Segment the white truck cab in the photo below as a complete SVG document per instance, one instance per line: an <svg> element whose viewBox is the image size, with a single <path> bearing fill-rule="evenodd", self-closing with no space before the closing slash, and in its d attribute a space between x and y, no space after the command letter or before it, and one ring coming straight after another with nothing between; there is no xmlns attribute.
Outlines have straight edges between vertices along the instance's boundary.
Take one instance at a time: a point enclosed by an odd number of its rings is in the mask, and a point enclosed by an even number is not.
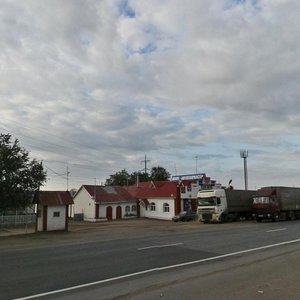
<svg viewBox="0 0 300 300"><path fill-rule="evenodd" d="M222 215L227 209L227 203L225 191L224 189L217 189L213 190L201 190L199 191L197 196L198 202L198 210L199 220L203 222L222 222Z"/></svg>

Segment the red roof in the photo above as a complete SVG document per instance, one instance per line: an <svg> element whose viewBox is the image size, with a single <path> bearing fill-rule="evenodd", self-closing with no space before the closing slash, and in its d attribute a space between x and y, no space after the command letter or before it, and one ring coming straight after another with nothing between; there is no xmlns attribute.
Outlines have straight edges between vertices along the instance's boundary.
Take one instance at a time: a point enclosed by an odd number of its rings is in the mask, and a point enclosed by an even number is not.
<svg viewBox="0 0 300 300"><path fill-rule="evenodd" d="M174 181L157 181L155 182L142 182L138 185L126 186L105 186L85 185L81 186L88 192L91 197L96 197L96 203L105 203L109 202L113 203L118 202L135 202L139 199L156 198L175 198L177 195L177 187L178 183Z"/></svg>
<svg viewBox="0 0 300 300"><path fill-rule="evenodd" d="M83 186L92 197L96 196L96 201L97 203L110 202L136 202L136 200L134 196L127 191L125 187L119 186L101 186L87 185L83 185Z"/></svg>
<svg viewBox="0 0 300 300"><path fill-rule="evenodd" d="M39 191L35 196L35 203L41 204L42 205L53 206L68 205L73 204L73 200L69 192L67 191Z"/></svg>
<svg viewBox="0 0 300 300"><path fill-rule="evenodd" d="M126 188L130 194L139 199L156 198L163 198L176 197L177 195L177 182L173 181L156 181L154 182L143 182L139 183L139 185L130 186L126 187Z"/></svg>

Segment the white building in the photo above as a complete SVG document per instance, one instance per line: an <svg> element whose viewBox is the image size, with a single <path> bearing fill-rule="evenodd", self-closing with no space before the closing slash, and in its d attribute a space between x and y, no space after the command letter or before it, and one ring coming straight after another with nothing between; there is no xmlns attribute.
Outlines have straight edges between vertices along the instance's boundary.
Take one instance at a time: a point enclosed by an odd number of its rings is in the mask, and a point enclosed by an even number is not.
<svg viewBox="0 0 300 300"><path fill-rule="evenodd" d="M182 209L181 205L180 196L180 189L176 181L156 181L154 182L143 182L136 186L127 187L131 194L135 196L138 201L139 207L139 216L142 217L158 219L171 220L173 216L179 213Z"/></svg>
<svg viewBox="0 0 300 300"><path fill-rule="evenodd" d="M61 191L40 191L36 193L34 202L36 203L37 207L37 214L36 231L58 231L62 230L67 231L68 229L68 206L73 204L72 198L69 192Z"/></svg>
<svg viewBox="0 0 300 300"><path fill-rule="evenodd" d="M203 176L198 180L193 179L166 181L142 182L137 185L127 186L103 186L85 185L81 186L74 197L74 206L72 207L70 216L77 220L81 220L94 222L102 220L107 220L122 219L132 217L141 217L158 219L171 220L173 216L184 210L192 210L196 211L197 207L197 193L206 180L208 185L209 178Z"/></svg>
<svg viewBox="0 0 300 300"><path fill-rule="evenodd" d="M71 215L74 219L94 222L102 220L107 220L120 219L132 217L137 217L137 201L124 187L104 186L82 185L73 198L74 204Z"/></svg>

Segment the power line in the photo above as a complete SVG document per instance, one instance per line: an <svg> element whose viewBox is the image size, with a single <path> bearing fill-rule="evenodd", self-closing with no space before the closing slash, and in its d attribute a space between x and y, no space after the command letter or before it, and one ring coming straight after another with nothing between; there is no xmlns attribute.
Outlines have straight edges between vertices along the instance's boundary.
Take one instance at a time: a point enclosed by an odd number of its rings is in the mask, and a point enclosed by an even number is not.
<svg viewBox="0 0 300 300"><path fill-rule="evenodd" d="M66 173L60 174L55 171L49 167L44 164L45 168L49 170L55 174L56 175L62 177L68 174Z"/></svg>

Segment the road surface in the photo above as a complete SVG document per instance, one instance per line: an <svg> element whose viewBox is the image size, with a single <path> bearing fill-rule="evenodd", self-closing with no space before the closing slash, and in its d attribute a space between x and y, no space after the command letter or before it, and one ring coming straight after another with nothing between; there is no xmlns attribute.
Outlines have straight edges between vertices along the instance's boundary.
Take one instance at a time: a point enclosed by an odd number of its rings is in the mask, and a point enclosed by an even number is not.
<svg viewBox="0 0 300 300"><path fill-rule="evenodd" d="M223 224L200 224L196 222L175 224L170 222L139 220L129 222L119 223L117 227L113 224L99 224L96 231L83 231L79 234L68 233L30 235L26 238L13 237L0 240L0 255L1 259L0 278L0 299L32 299L37 296L42 299L126 299L200 299L199 295L209 300L217 296L223 299L251 299L255 296L270 300L275 295L279 299L298 299L300 292L297 284L300 273L298 263L300 256L300 221L271 223L244 222ZM126 230L128 223L130 228Z"/></svg>

